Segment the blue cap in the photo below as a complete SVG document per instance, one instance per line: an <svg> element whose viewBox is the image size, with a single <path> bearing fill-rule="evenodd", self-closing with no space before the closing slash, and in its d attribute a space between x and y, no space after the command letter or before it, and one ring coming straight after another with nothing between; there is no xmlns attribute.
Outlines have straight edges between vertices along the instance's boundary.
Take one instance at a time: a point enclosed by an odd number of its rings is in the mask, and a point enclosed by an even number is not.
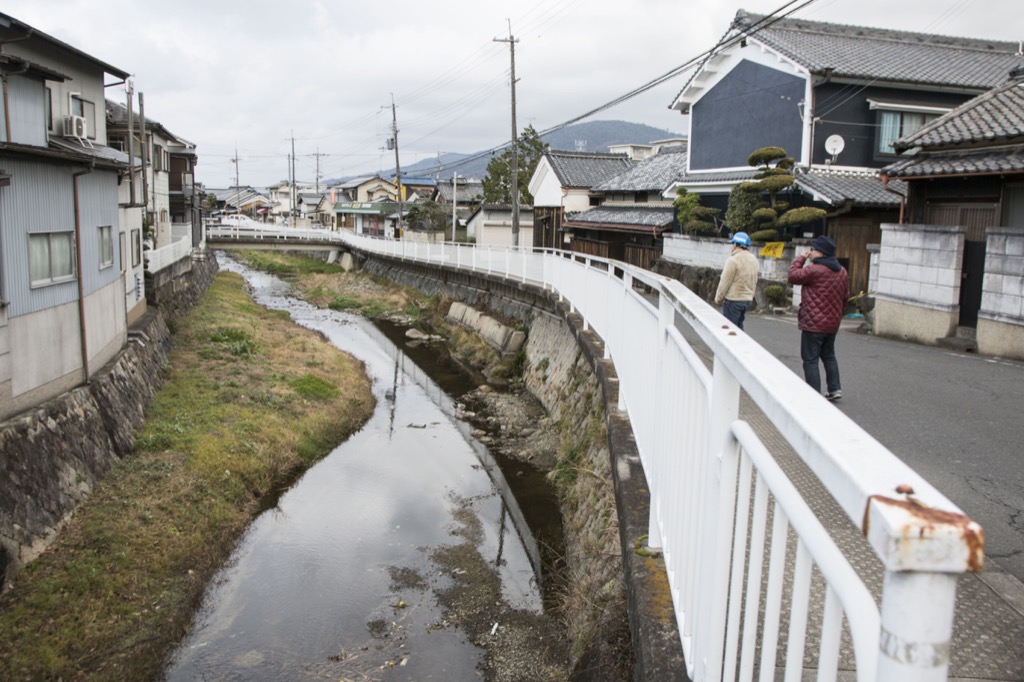
<svg viewBox="0 0 1024 682"><path fill-rule="evenodd" d="M749 247L751 243L750 236L746 233L741 231L734 234L729 242L745 247Z"/></svg>

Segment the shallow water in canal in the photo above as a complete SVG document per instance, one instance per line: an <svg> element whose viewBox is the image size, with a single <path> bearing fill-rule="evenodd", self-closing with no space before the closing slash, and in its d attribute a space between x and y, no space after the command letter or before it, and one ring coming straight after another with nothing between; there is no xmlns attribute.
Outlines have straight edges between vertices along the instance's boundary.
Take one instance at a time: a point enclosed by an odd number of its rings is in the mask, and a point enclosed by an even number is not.
<svg viewBox="0 0 1024 682"><path fill-rule="evenodd" d="M469 508L480 520L483 531L478 550L499 572L504 598L516 608L542 610L538 544L500 470L485 448L470 436L470 426L455 418L455 397L478 385L456 369L444 351L417 350L420 366L388 338L401 330L382 331L363 318L342 312L318 309L289 296L288 284L221 257L221 268L243 273L260 305L288 311L296 323L323 333L335 345L364 362L379 404L367 425L313 467L251 524L226 566L208 588L189 637L181 645L165 672L167 680L252 680L379 679L384 670L388 680L452 680L476 678L482 652L456 628L447 625L430 589L415 589L395 576L428 576L432 588L443 587L449 578L430 562L429 549L453 543L454 511Z"/></svg>

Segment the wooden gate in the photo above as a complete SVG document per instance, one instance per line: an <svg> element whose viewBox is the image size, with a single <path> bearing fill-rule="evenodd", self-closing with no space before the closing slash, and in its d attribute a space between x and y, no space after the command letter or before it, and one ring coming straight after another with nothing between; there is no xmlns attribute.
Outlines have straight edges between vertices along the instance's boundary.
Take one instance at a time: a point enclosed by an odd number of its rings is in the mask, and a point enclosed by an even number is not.
<svg viewBox="0 0 1024 682"><path fill-rule="evenodd" d="M881 240L881 232L879 224L870 218L847 218L841 217L829 221L828 234L837 242L836 254L847 269L850 279L851 296L868 289L869 265L869 253L866 248L868 244L878 244Z"/></svg>

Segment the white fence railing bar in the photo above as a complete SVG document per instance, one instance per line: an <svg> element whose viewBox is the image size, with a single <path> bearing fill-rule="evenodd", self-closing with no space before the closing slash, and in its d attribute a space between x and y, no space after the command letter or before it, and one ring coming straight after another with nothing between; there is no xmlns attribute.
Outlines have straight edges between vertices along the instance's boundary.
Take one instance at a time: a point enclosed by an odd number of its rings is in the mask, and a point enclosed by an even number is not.
<svg viewBox="0 0 1024 682"><path fill-rule="evenodd" d="M650 492L649 544L663 553L689 676L697 680L800 680L809 659L821 680L835 680L839 669L855 669L858 681L927 681L947 679L957 575L980 570L983 554L981 529L945 497L759 345L681 283L623 263L554 250L419 243L367 237L344 231L333 234L360 251L487 273L534 284L558 295L601 337L619 378L620 408L628 412ZM870 544L884 574L880 610L864 581L813 511L818 501L794 485L778 463L782 450L792 451ZM778 432L770 448L739 415L741 393L746 393ZM712 355L711 369L686 337L697 337ZM840 641L850 641L854 654L842 661Z"/></svg>
<svg viewBox="0 0 1024 682"><path fill-rule="evenodd" d="M191 239L191 235L186 235L168 245L145 252L146 264L146 270L152 273L155 273L183 259L190 257L192 248Z"/></svg>
<svg viewBox="0 0 1024 682"><path fill-rule="evenodd" d="M332 242L341 245L343 241L343 234L338 232L325 229L288 228L271 225L257 229L227 225L221 225L211 224L206 227L206 239L223 239L241 241L258 241L281 242L293 241L304 242Z"/></svg>

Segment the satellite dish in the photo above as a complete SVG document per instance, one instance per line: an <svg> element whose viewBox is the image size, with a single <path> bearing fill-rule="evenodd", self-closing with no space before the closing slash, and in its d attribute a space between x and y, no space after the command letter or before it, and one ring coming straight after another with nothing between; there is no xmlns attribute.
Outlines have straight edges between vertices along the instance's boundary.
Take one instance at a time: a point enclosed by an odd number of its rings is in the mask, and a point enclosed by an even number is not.
<svg viewBox="0 0 1024 682"><path fill-rule="evenodd" d="M833 162L838 155L838 154L842 152L845 147L845 142L842 136L834 133L825 140L825 150L832 156Z"/></svg>

